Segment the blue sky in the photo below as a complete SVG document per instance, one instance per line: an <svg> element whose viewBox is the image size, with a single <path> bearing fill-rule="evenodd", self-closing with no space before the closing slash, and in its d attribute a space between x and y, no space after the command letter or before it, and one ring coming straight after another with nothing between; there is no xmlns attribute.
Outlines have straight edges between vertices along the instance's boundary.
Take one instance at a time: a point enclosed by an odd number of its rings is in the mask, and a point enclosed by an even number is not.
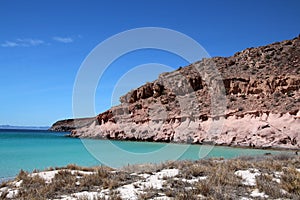
<svg viewBox="0 0 300 200"><path fill-rule="evenodd" d="M253 47L296 37L300 32L300 0L260 0L230 1L213 0L209 1L193 0L129 0L107 1L59 0L25 0L0 0L0 93L0 124L23 125L50 125L57 120L72 117L72 91L77 72L87 55L102 41L120 32L139 27L162 27L172 29L186 34L201 44L211 56L229 56L248 47ZM152 81L156 75L162 71L174 69L187 64L185 60L165 52L149 50L131 53L118 59L106 74L105 78L100 81L95 97L97 113L108 109L118 95L113 94L114 87L127 70L131 70L133 66L149 63L161 63L172 67L154 70L149 74L138 74L130 87L148 81Z"/></svg>

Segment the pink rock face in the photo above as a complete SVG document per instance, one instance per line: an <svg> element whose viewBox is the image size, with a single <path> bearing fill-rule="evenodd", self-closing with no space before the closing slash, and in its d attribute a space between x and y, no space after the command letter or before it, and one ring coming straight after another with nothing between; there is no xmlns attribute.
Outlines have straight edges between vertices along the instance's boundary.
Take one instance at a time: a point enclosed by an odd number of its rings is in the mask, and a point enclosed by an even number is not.
<svg viewBox="0 0 300 200"><path fill-rule="evenodd" d="M112 108L105 112L98 115L83 126L69 126L76 130L72 131L71 136L78 137L104 138L126 140L156 141L194 143L213 143L223 145L258 147L300 148L300 65L299 61L300 55L300 38L298 37L292 40L284 41L257 48L250 48L236 54L230 58L217 57L200 61L172 72L161 74L157 80L146 84L120 97L121 104ZM217 79L210 72L209 66L215 66L221 75L221 79ZM57 122L53 129L68 125L68 121L63 123ZM216 91L225 95L215 97ZM218 100L224 97L224 101L214 102L214 98ZM213 131L216 124L219 131ZM224 88L220 87L223 82Z"/></svg>
<svg viewBox="0 0 300 200"><path fill-rule="evenodd" d="M223 121L223 128L221 133L217 134L209 134L209 131L211 120L204 121L200 120L190 121L190 118L183 122L169 121L160 122L162 121L155 122L151 121L137 124L129 121L120 123L108 122L104 124L100 125L93 124L88 127L78 129L71 135L78 137L92 137L125 140L157 141L172 142L195 143L211 142L219 145L238 146L243 146L263 148L269 147L286 148L300 148L300 119L287 113L283 115L275 114L269 114L268 119L265 120L260 117L252 113L248 114L245 114L244 117L230 116Z"/></svg>

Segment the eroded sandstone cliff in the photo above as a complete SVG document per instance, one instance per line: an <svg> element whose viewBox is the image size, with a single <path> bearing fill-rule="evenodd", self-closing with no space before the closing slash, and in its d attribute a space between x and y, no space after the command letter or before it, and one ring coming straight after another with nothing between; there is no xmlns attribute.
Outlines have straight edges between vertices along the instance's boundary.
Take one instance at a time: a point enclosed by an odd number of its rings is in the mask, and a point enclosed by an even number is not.
<svg viewBox="0 0 300 200"><path fill-rule="evenodd" d="M86 137L131 140L175 142L200 143L213 143L217 144L258 147L275 147L300 148L300 36L296 38L256 48L249 48L228 58L216 57L200 61L172 72L161 74L156 81L144 85L128 93L120 98L121 104L112 108L101 114L84 126L72 122L68 130L78 127L70 133L74 137ZM59 129L59 122L51 130Z"/></svg>

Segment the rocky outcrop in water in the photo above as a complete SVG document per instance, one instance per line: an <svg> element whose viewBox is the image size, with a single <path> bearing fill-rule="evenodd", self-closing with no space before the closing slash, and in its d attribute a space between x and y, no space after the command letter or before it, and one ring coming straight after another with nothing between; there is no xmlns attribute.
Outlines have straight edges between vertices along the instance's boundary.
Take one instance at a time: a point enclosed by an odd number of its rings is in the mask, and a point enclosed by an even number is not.
<svg viewBox="0 0 300 200"><path fill-rule="evenodd" d="M126 94L120 98L121 104L112 108L105 112L100 114L91 122L87 125L72 131L71 136L78 137L107 138L111 139L153 141L199 143L211 143L223 145L228 145L258 147L271 147L300 148L300 36L296 38L256 48L249 48L228 58L216 57L200 61L172 72L161 74L156 81L144 85ZM57 123L55 129L60 127Z"/></svg>

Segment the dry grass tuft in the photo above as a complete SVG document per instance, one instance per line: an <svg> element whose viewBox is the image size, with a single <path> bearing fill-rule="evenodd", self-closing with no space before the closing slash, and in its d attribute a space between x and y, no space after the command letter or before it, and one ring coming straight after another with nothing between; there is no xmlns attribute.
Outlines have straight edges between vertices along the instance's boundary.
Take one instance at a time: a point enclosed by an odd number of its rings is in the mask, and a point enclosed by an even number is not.
<svg viewBox="0 0 300 200"><path fill-rule="evenodd" d="M212 168L211 169L207 179L202 181L196 184L197 191L204 196L210 198L219 199L223 199L223 197L230 198L236 198L235 193L229 192L230 191L236 191L238 190L243 191L243 187L244 187L241 183L241 178L237 176L234 174L235 170L228 170L228 168L232 167L231 164L233 163L224 163L223 165L219 165Z"/></svg>
<svg viewBox="0 0 300 200"><path fill-rule="evenodd" d="M282 188L288 192L289 193L296 196L300 197L300 172L298 171L294 168L285 168L283 171L284 173L281 178L281 182Z"/></svg>
<svg viewBox="0 0 300 200"><path fill-rule="evenodd" d="M287 197L282 191L279 184L277 182L273 181L273 176L269 175L259 175L261 176L257 176L256 179L257 186L260 191L263 192L273 198L280 198Z"/></svg>
<svg viewBox="0 0 300 200"><path fill-rule="evenodd" d="M38 176L29 176L28 173L21 170L18 176L17 175L17 180L23 180L23 181L19 190L18 197L21 199L31 199L36 200L34 199L39 199L44 200L42 199L47 199L47 194L48 194L46 186L45 180L43 179Z"/></svg>
<svg viewBox="0 0 300 200"><path fill-rule="evenodd" d="M143 200L152 199L158 196L158 193L159 191L153 188L148 188L146 189L142 192L137 195L137 196L139 200Z"/></svg>

